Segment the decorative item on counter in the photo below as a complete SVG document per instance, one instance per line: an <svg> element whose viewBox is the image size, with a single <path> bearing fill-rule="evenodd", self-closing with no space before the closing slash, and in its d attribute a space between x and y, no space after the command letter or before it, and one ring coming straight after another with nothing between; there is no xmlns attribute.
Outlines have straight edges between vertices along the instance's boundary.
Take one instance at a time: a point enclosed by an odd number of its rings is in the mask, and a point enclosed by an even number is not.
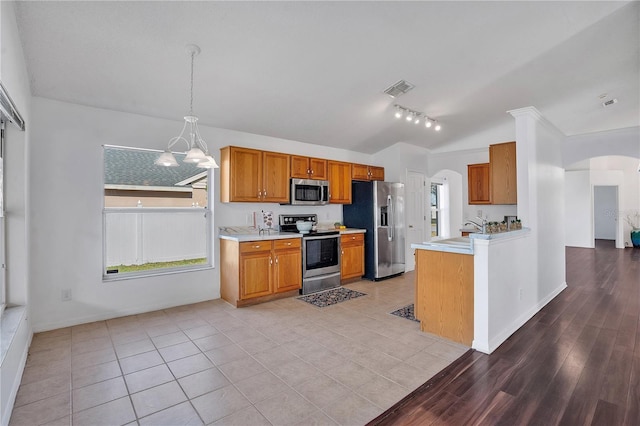
<svg viewBox="0 0 640 426"><path fill-rule="evenodd" d="M342 225L341 222L335 222L334 225L335 229L340 229Z"/></svg>
<svg viewBox="0 0 640 426"><path fill-rule="evenodd" d="M522 229L522 224L520 219L516 219L516 225L515 229Z"/></svg>
<svg viewBox="0 0 640 426"><path fill-rule="evenodd" d="M507 223L506 221L502 221L499 225L499 231L502 232L506 232L507 230Z"/></svg>
<svg viewBox="0 0 640 426"><path fill-rule="evenodd" d="M635 214L628 214L625 219L632 229L631 228L630 235L631 241L634 248L640 248L640 212L636 212Z"/></svg>
<svg viewBox="0 0 640 426"><path fill-rule="evenodd" d="M258 218L257 223L258 229L273 229L273 212L271 211L261 211L260 215Z"/></svg>

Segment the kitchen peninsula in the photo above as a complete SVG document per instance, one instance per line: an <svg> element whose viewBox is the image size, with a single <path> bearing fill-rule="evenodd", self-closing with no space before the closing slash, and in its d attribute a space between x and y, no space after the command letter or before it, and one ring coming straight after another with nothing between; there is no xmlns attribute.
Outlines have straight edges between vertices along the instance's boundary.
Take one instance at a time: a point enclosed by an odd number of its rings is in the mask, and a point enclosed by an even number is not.
<svg viewBox="0 0 640 426"><path fill-rule="evenodd" d="M421 323L421 330L470 346L484 353L491 353L547 302L537 303L535 265L531 258L530 248L534 237L530 229L524 229L492 234L471 234L467 237L460 237L411 245L416 251L416 287L415 314Z"/></svg>

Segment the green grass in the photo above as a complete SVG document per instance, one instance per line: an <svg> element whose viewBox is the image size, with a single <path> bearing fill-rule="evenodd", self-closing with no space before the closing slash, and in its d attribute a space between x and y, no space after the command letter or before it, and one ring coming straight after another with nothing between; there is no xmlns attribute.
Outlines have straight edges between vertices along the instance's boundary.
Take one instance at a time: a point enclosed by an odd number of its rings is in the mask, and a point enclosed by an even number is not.
<svg viewBox="0 0 640 426"><path fill-rule="evenodd" d="M196 259L188 259L177 261L148 263L139 265L116 265L106 267L107 271L116 270L120 273L134 272L167 268L171 268L184 266L206 264L207 258L198 258Z"/></svg>

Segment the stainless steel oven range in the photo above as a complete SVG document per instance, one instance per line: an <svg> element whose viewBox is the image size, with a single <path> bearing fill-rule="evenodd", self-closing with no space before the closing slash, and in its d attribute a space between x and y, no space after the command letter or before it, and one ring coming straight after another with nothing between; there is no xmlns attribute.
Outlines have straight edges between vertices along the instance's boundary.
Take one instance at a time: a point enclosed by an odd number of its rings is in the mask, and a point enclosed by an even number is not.
<svg viewBox="0 0 640 426"><path fill-rule="evenodd" d="M302 235L302 274L303 278L301 294L308 294L340 286L340 236L338 231L330 230L313 230ZM298 232L296 222L300 220L313 222L314 228L317 224L317 215L313 214L304 215L279 215L280 232Z"/></svg>

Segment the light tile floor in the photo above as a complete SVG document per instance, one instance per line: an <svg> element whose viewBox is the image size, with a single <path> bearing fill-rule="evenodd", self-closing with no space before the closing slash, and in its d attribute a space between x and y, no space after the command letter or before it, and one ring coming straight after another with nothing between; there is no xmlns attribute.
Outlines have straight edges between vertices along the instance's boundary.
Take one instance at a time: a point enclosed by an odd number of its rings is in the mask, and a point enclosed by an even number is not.
<svg viewBox="0 0 640 426"><path fill-rule="evenodd" d="M464 353L468 348L419 331L419 324L390 314L393 310L414 303L413 273L380 282L361 281L345 286L368 295L319 309L294 297L238 309L221 300L200 303L45 332L34 336L11 418L10 425L196 425L204 424L225 425L362 425L374 418Z"/></svg>

